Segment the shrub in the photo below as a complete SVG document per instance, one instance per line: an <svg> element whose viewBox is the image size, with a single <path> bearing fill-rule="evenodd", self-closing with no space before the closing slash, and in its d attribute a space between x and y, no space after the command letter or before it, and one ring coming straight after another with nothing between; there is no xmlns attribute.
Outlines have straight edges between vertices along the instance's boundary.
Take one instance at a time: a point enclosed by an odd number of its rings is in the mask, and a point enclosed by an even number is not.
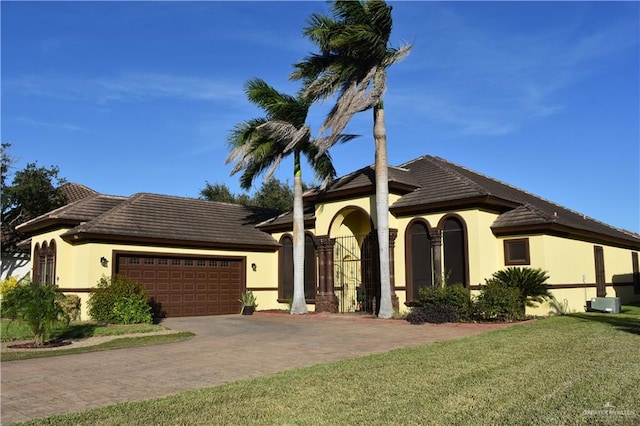
<svg viewBox="0 0 640 426"><path fill-rule="evenodd" d="M61 293L58 293L57 303L58 303L60 307L62 312L60 318L63 321L68 325L72 321L78 320L80 316L81 300L77 295L65 295Z"/></svg>
<svg viewBox="0 0 640 426"><path fill-rule="evenodd" d="M501 283L505 286L515 288L519 290L521 295L521 312L523 316L525 312L525 306L530 306L534 307L545 300L552 297L549 291L548 285L545 283L548 278L547 272L539 268L535 269L526 267L511 267L506 269L495 272L490 280L495 280Z"/></svg>
<svg viewBox="0 0 640 426"><path fill-rule="evenodd" d="M57 301L59 297L57 291L57 287L53 285L39 284L31 282L27 282L19 285L7 292L3 299L3 308L11 318L24 321L30 328L34 336L34 342L37 347L47 342L47 339L55 322L63 312Z"/></svg>
<svg viewBox="0 0 640 426"><path fill-rule="evenodd" d="M89 296L88 307L88 312L91 318L102 323L123 324L127 324L131 321L150 323L152 322L151 309L145 288L139 282L120 275L110 278L102 277L99 281L93 293Z"/></svg>
<svg viewBox="0 0 640 426"><path fill-rule="evenodd" d="M455 322L459 319L454 309L452 306L440 305L432 305L425 307L416 307L412 308L411 312L407 315L406 320L412 324L435 323Z"/></svg>
<svg viewBox="0 0 640 426"><path fill-rule="evenodd" d="M10 291L17 287L19 282L18 278L14 276L10 276L0 282L0 296L4 298L5 295Z"/></svg>
<svg viewBox="0 0 640 426"><path fill-rule="evenodd" d="M117 300L113 308L114 315L119 318L121 324L129 324L152 323L153 319L150 307L147 301L139 297Z"/></svg>
<svg viewBox="0 0 640 426"><path fill-rule="evenodd" d="M419 289L419 299L417 303L417 307L427 308L440 307L450 307L456 315L454 321L465 321L471 319L471 299L469 290L460 284L450 285L434 287L427 287Z"/></svg>
<svg viewBox="0 0 640 426"><path fill-rule="evenodd" d="M507 286L499 280L486 280L486 284L482 288L481 293L477 296L474 307L477 316L481 319L486 320L509 321L519 319L523 316L522 307L522 299L520 291L516 288Z"/></svg>

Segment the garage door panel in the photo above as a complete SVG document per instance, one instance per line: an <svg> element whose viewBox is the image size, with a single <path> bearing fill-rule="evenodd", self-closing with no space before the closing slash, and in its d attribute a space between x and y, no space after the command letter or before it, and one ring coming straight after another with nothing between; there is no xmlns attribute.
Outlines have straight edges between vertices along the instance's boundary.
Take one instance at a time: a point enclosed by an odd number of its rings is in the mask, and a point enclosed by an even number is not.
<svg viewBox="0 0 640 426"><path fill-rule="evenodd" d="M166 257L157 257L135 253L134 255L118 255L116 262L116 272L143 283L149 295L160 305L160 310L170 317L198 315L235 314L240 311L240 304L238 300L244 287L242 270L244 261L236 259L209 259Z"/></svg>

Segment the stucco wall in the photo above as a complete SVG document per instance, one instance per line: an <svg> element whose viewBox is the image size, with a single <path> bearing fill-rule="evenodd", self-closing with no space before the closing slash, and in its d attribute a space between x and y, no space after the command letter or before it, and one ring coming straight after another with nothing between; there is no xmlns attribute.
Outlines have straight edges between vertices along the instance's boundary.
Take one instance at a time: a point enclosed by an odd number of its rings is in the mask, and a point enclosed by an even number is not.
<svg viewBox="0 0 640 426"><path fill-rule="evenodd" d="M279 307L277 300L277 282L278 276L277 272L278 262L277 252L262 252L155 247L151 246L95 243L89 243L73 245L66 242L58 237L67 230L59 230L39 235L32 239L32 251L36 243L50 242L53 238L56 242L56 284L67 294L76 294L81 298L82 308L82 319L88 319L86 308L89 294L86 290L95 286L101 277L105 276L110 277L115 271L115 251L184 255L222 256L246 257L246 287L254 291L260 309L271 309ZM103 266L100 261L103 256L108 260L107 267ZM256 271L252 271L252 263L256 263Z"/></svg>

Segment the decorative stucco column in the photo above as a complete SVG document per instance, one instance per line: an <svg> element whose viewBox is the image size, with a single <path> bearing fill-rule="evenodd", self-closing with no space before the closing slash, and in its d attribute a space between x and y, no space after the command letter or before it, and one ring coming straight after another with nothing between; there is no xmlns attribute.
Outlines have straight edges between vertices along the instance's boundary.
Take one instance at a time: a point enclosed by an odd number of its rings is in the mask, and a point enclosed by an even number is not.
<svg viewBox="0 0 640 426"><path fill-rule="evenodd" d="M432 249L432 254L434 269L434 275L438 281L439 280L442 279L442 236L441 231L436 229L430 232L431 245ZM434 285L439 282L435 282Z"/></svg>
<svg viewBox="0 0 640 426"><path fill-rule="evenodd" d="M316 295L315 312L323 312L338 313L338 299L334 292L334 251L335 239L332 239L327 236L317 236L316 241L318 250L319 262L319 273L318 292Z"/></svg>

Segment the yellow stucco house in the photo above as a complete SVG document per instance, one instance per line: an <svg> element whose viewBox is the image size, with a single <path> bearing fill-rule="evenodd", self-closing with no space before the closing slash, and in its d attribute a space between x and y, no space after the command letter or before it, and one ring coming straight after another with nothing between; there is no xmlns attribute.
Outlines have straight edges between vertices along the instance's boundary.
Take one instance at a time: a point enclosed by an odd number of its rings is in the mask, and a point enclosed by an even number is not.
<svg viewBox="0 0 640 426"><path fill-rule="evenodd" d="M245 289L256 293L260 309L285 309L293 293L292 214L269 217L269 211L222 203L163 195L142 193L127 197L96 194L24 223L19 229L32 236L33 277L40 282L56 283L63 292L80 295L86 319L86 302L91 289L103 275L123 274L142 282L167 316L182 316L239 313L239 297ZM437 157L424 156L389 169L391 267L393 291L399 308L416 297L420 287L433 285L444 277L446 283L460 283L475 291L493 272L514 265L548 270L552 295L570 310L583 311L591 297L618 297L624 303L640 301L639 235L609 226L536 196ZM333 181L324 191L314 190L305 193L305 293L310 310L337 312L375 312L379 291L375 206L374 169L369 166ZM551 307L545 304L527 313L549 314Z"/></svg>

